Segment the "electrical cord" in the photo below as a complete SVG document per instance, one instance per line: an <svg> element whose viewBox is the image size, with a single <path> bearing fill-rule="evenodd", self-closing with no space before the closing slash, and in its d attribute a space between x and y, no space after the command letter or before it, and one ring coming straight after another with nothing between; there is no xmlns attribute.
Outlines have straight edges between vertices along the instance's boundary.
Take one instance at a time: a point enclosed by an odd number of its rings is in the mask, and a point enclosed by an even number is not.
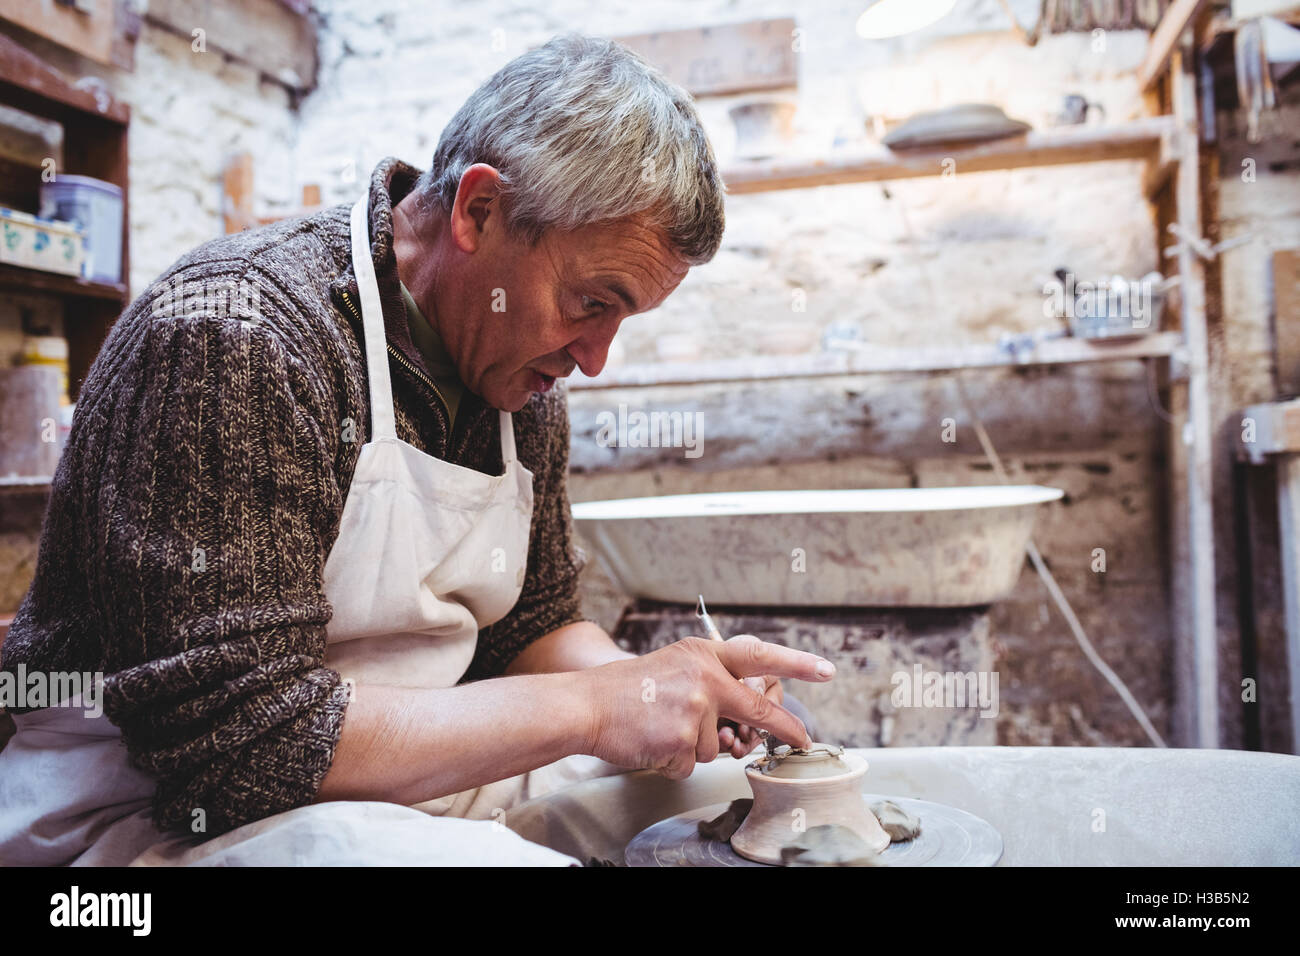
<svg viewBox="0 0 1300 956"><path fill-rule="evenodd" d="M1034 542L1031 538L1025 547L1030 559L1086 657L1115 690L1153 744L1163 749L1168 746L1152 724L1139 703L1123 682L1105 662L1087 637L1071 606L1045 563ZM1004 484L1011 484L1010 478L966 392L960 373L953 376L966 411L971 419L981 446L995 472Z"/></svg>
<svg viewBox="0 0 1300 956"><path fill-rule="evenodd" d="M1163 748L1168 746L1153 726L1140 705L1122 681L1100 656L1087 637L1078 619L1031 539L1025 547L1030 558L1085 656L1115 690L1154 745ZM1004 484L1010 484L1010 479L975 409L966 392L960 371L955 371L952 376L966 410L972 421L982 448L991 465ZM905 234L911 242L915 239L905 204L900 200L898 207ZM938 299L928 270L922 266L922 275L933 301ZM1165 414L1156 402L1157 412ZM1153 379L1149 376L1148 385L1149 390ZM887 190L886 197L891 198Z"/></svg>
<svg viewBox="0 0 1300 956"><path fill-rule="evenodd" d="M1148 400L1152 408L1165 423L1171 423L1175 420L1172 415L1163 408L1157 392L1155 380L1156 371L1155 360L1148 358L1143 360L1146 367L1146 379Z"/></svg>

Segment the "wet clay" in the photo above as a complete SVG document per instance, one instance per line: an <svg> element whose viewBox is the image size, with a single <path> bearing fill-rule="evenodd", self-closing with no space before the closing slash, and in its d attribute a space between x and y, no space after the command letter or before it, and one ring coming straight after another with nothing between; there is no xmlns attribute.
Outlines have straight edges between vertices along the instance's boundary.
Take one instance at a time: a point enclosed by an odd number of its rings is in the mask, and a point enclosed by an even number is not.
<svg viewBox="0 0 1300 956"><path fill-rule="evenodd" d="M711 820L701 820L697 827L700 838L715 840L722 842L729 842L736 831L741 825L752 808L753 802L752 798L740 798L732 801L728 807L722 814Z"/></svg>
<svg viewBox="0 0 1300 956"><path fill-rule="evenodd" d="M870 809L890 838L892 843L912 840L921 833L921 821L891 801L883 800L871 804Z"/></svg>
<svg viewBox="0 0 1300 956"><path fill-rule="evenodd" d="M827 824L812 827L781 848L781 862L787 866L871 866L880 865L879 854L853 830L837 824Z"/></svg>

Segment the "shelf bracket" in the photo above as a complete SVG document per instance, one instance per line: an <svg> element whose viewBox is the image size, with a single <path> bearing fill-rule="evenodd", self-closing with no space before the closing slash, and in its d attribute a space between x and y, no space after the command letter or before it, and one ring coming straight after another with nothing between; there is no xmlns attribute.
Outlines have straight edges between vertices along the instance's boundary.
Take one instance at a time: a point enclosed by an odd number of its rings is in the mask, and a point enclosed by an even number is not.
<svg viewBox="0 0 1300 956"><path fill-rule="evenodd" d="M1157 196L1170 182L1182 154L1178 145L1179 141L1173 130L1164 130L1160 136L1157 154L1147 161L1142 182L1143 193L1148 200L1154 202Z"/></svg>
<svg viewBox="0 0 1300 956"><path fill-rule="evenodd" d="M1253 240L1255 234L1249 233L1227 239L1213 245L1202 236L1194 235L1181 228L1179 224L1175 222L1168 225L1168 231L1181 241L1164 249L1164 256L1169 257L1180 255L1185 246L1203 261L1211 261L1224 251L1243 245Z"/></svg>

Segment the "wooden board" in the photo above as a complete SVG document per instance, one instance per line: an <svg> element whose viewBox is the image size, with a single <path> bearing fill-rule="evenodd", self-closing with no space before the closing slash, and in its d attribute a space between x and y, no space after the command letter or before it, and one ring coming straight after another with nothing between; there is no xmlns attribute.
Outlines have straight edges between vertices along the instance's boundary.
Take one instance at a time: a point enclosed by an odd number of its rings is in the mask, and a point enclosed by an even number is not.
<svg viewBox="0 0 1300 956"><path fill-rule="evenodd" d="M1248 432L1244 423L1238 433L1239 457L1259 465L1269 456L1283 454L1300 454L1300 399L1284 402L1259 404L1246 407L1241 413L1239 421L1243 423L1249 421L1253 427L1253 435Z"/></svg>
<svg viewBox="0 0 1300 956"><path fill-rule="evenodd" d="M113 46L115 7L114 0L79 0L80 9L40 0L0 0L0 17L97 62L107 65L113 64L112 50Z"/></svg>
<svg viewBox="0 0 1300 956"><path fill-rule="evenodd" d="M660 69L671 79L696 96L791 87L797 85L797 69L794 48L795 21L789 17L705 27L622 36L614 38Z"/></svg>
<svg viewBox="0 0 1300 956"><path fill-rule="evenodd" d="M956 146L940 149L895 151L882 147L812 160L804 159L767 160L736 163L722 172L729 195L837 184L880 181L1114 160L1148 159L1160 162L1162 139L1167 139L1174 127L1172 117L1157 116L1111 125L1063 127L970 146Z"/></svg>
<svg viewBox="0 0 1300 956"><path fill-rule="evenodd" d="M1292 753L1300 753L1300 455L1285 455L1278 462L1278 479L1279 536L1281 547L1281 565L1286 627L1286 652L1290 700Z"/></svg>
<svg viewBox="0 0 1300 956"><path fill-rule="evenodd" d="M0 267L0 290L19 292L37 292L58 294L86 299L99 299L125 304L127 289L126 283L108 283L86 279L82 277L49 272L3 263Z"/></svg>
<svg viewBox="0 0 1300 956"><path fill-rule="evenodd" d="M1178 246L1177 262L1180 281L1181 318L1188 373L1187 392L1188 417L1184 433L1188 455L1186 466L1188 564L1180 569L1188 576L1186 594L1191 610L1191 631L1180 652L1190 655L1194 686L1181 688L1182 699L1190 701L1192 725L1189 746L1217 749L1220 745L1219 654L1213 490L1214 473L1206 278L1205 264L1186 242ZM1189 160L1180 162L1173 180L1176 221L1188 236L1202 237L1200 165L1189 158L1198 155L1197 88L1191 63L1176 49L1171 58L1170 89L1180 139L1179 152Z"/></svg>
<svg viewBox="0 0 1300 956"><path fill-rule="evenodd" d="M1163 332L1100 345L1076 338L1045 340L1029 350L1013 354L995 345L911 348L871 347L860 350L811 353L804 355L757 356L674 363L641 363L612 367L592 379L575 372L568 385L574 390L764 381L787 378L815 378L863 374L924 373L965 369L1055 365L1170 357L1178 352L1182 340L1178 332Z"/></svg>
<svg viewBox="0 0 1300 956"><path fill-rule="evenodd" d="M967 417L957 413L955 386L949 376L889 376L869 379L820 379L614 393L587 391L569 394L571 433L570 466L575 474L632 473L649 469L673 469L683 483L674 487L684 492L715 490L702 475L738 469L788 469L803 463L816 470L819 464L859 458L852 471L872 467L860 458L880 458L869 487L901 483L924 462L958 462L983 454ZM1111 456L1139 454L1145 462L1161 435L1162 423L1148 403L1146 378L1140 367L1028 375L991 372L964 375L963 386L1004 455L1025 458L1051 468L1066 462L1116 464ZM630 409L698 416L701 458L686 459L683 447L614 447L599 433L623 403ZM942 441L941 419L954 417L953 442ZM698 477L686 479L686 469Z"/></svg>
<svg viewBox="0 0 1300 956"><path fill-rule="evenodd" d="M246 0L242 3L213 3L208 0L149 0L148 18L165 25L183 37L192 37L194 29L202 29L207 51L217 56L225 54L251 66L276 81L297 90L309 90L316 85L318 66L317 36L314 22L278 0Z"/></svg>
<svg viewBox="0 0 1300 956"><path fill-rule="evenodd" d="M1166 11L1152 35L1146 56L1138 71L1139 88L1144 91L1152 88L1158 78L1164 74L1174 48L1186 28L1193 23L1198 14L1207 6L1209 0L1176 0Z"/></svg>
<svg viewBox="0 0 1300 956"><path fill-rule="evenodd" d="M68 125L98 117L110 123L126 126L130 118L130 107L110 96L97 97L94 91L75 86L73 81L8 36L0 33L0 100L7 105ZM65 143L65 166L67 161Z"/></svg>
<svg viewBox="0 0 1300 956"><path fill-rule="evenodd" d="M1274 320L1278 392L1283 395L1300 395L1300 249L1276 250L1272 262L1274 297Z"/></svg>
<svg viewBox="0 0 1300 956"><path fill-rule="evenodd" d="M1289 13L1300 12L1300 5L1288 0L1233 0L1231 7L1233 17L1237 19L1244 19L1267 15L1274 16L1283 16Z"/></svg>

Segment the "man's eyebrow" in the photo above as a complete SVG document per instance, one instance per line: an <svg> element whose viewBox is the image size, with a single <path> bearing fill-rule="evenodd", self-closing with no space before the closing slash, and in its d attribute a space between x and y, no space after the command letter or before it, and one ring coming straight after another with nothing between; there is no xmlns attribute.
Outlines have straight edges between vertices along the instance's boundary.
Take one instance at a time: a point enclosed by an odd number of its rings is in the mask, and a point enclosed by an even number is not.
<svg viewBox="0 0 1300 956"><path fill-rule="evenodd" d="M628 311L634 313L638 311L638 307L635 301L624 286L618 280L612 279L601 279L599 281L613 292L618 298L622 300Z"/></svg>

